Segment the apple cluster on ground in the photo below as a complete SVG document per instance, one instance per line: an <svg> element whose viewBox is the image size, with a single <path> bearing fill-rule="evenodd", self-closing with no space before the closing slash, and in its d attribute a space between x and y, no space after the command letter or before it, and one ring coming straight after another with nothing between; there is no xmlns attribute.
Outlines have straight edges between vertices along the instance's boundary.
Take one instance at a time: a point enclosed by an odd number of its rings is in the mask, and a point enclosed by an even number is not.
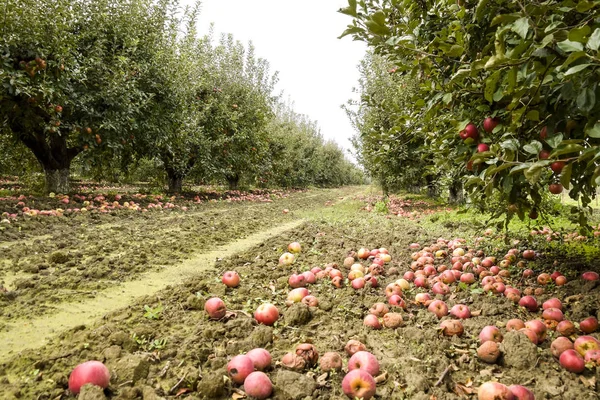
<svg viewBox="0 0 600 400"><path fill-rule="evenodd" d="M42 394L68 398L68 375L76 365L93 360L101 361L112 375L101 399L144 399L179 398L194 399L257 398L337 400L344 398L394 398L419 400L473 398L487 399L598 398L600 367L594 350L600 332L592 330L599 312L600 288L595 263L559 260L553 266L554 255L533 251L538 236L511 251L490 235L470 240L435 240L440 235L453 238L451 230L440 228L430 233L414 221L365 214L340 222L310 222L235 256L217 261L215 268L180 285L162 291L159 297L148 298L109 315L96 325L67 332L44 349L23 353L19 359L0 365L0 389L5 393L19 392L21 398L36 398ZM155 307L160 304L165 309L159 319L144 317L144 305ZM90 400L88 384L79 395L79 399ZM422 245L410 244L416 237Z"/></svg>

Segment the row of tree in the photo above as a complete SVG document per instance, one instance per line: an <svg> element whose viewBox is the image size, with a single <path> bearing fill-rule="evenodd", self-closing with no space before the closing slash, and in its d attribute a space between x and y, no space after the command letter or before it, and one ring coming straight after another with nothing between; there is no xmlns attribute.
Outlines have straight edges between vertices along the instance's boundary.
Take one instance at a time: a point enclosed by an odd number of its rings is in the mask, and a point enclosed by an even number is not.
<svg viewBox="0 0 600 400"><path fill-rule="evenodd" d="M356 139L365 167L385 184L421 180L428 184L433 180L447 181L452 192L459 193L463 184L471 201L500 215L536 218L544 209L544 199L565 189L583 205L572 213L585 226L591 209L589 205L600 183L600 100L600 74L600 3L586 0L563 1L559 0L537 1L442 0L424 1L402 0L348 0L348 6L340 11L354 19L344 34L367 43L374 52L364 61L359 104L351 104L350 114L359 132Z"/></svg>
<svg viewBox="0 0 600 400"><path fill-rule="evenodd" d="M55 0L47 2L25 0L6 4L0 27L0 146L14 148L14 141L24 145L38 161L45 174L47 191L68 192L72 164L93 174L95 169L129 170L141 160L151 160L163 167L170 191L181 191L184 178L191 174L204 177L204 181L224 180L233 190L243 181L249 184L297 186L319 185L328 186L361 182L361 174L344 156L343 151L335 145L324 141L315 123L296 113L274 91L278 75L271 72L267 61L256 56L252 45L246 46L223 34L216 44L212 34L200 38L196 29L200 5L182 10L176 0L134 0L125 2L117 0ZM3 156L0 165L9 168L15 165L14 157Z"/></svg>

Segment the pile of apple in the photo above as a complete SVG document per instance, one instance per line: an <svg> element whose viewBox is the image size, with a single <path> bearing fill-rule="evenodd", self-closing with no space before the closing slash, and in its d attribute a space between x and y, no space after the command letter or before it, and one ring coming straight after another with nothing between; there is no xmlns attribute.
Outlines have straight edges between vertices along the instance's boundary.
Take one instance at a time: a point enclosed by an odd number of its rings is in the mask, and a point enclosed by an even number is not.
<svg viewBox="0 0 600 400"><path fill-rule="evenodd" d="M266 349L260 348L256 348L243 355L239 355L232 358L227 365L227 372L232 382L243 386L247 395L257 399L266 399L271 395L273 387L271 381L267 375L263 372L271 367L272 360L271 355Z"/></svg>

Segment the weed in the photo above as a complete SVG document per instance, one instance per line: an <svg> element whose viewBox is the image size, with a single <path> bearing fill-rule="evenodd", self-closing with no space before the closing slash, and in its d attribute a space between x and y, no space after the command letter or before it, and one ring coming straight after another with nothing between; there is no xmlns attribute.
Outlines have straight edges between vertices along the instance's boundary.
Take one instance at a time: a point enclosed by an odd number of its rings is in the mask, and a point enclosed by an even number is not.
<svg viewBox="0 0 600 400"><path fill-rule="evenodd" d="M162 304L159 304L157 307L153 308L147 305L144 306L145 314L144 312L144 317L148 319L159 320L164 309Z"/></svg>

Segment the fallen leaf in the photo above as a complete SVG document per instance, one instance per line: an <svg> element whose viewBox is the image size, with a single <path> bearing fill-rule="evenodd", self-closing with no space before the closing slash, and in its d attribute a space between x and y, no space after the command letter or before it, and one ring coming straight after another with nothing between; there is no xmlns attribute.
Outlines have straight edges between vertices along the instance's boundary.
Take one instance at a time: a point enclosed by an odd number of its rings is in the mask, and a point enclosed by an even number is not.
<svg viewBox="0 0 600 400"><path fill-rule="evenodd" d="M189 388L182 388L176 393L175 397L177 397L185 393L191 392L191 389Z"/></svg>
<svg viewBox="0 0 600 400"><path fill-rule="evenodd" d="M480 316L482 312L482 310L476 310L471 312L471 316Z"/></svg>

